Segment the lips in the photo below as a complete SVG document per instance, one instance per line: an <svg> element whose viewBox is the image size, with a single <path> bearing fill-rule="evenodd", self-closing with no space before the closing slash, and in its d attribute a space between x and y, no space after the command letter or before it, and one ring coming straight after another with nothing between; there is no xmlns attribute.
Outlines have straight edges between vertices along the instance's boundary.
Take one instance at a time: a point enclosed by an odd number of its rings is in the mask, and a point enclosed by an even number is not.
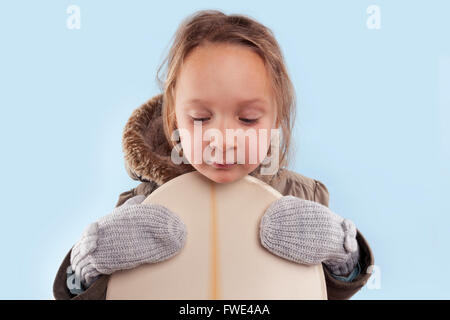
<svg viewBox="0 0 450 320"><path fill-rule="evenodd" d="M236 163L228 164L221 164L214 162L212 165L217 168L226 169L230 168L236 165Z"/></svg>

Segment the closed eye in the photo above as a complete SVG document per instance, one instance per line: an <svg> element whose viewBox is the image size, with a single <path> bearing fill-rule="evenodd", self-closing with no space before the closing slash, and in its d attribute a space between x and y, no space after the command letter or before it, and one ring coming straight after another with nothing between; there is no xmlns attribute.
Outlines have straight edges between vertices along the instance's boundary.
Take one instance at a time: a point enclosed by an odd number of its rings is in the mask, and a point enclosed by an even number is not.
<svg viewBox="0 0 450 320"><path fill-rule="evenodd" d="M257 122L258 119L251 119L239 118L240 120L246 123L253 123Z"/></svg>
<svg viewBox="0 0 450 320"><path fill-rule="evenodd" d="M201 122L209 120L211 118L192 118L193 121L203 121Z"/></svg>
<svg viewBox="0 0 450 320"><path fill-rule="evenodd" d="M257 119L252 119L240 118L238 119L247 124L252 124L257 122L259 120ZM209 120L211 118L205 117L207 118L196 118L192 117L192 120L195 121L199 121L204 122Z"/></svg>

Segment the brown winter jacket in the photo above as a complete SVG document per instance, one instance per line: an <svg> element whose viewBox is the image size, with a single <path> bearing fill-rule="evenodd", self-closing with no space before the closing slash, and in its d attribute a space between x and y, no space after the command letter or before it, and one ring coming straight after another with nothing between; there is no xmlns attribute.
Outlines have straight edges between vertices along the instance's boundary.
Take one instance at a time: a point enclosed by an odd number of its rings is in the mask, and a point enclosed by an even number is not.
<svg viewBox="0 0 450 320"><path fill-rule="evenodd" d="M123 150L125 158L125 167L130 177L141 182L138 186L128 191L121 193L115 207L122 205L128 199L137 195L143 195L147 196L162 184L182 174L195 170L190 164L175 165L170 159L171 150L164 134L161 114L162 96L161 94L154 97L138 108L134 110L125 127L123 134ZM282 168L273 176L259 175L259 167L249 174L265 182L284 195L292 195L304 199L318 202L328 207L329 199L328 191L324 184L319 181ZM360 259L361 273L351 282L344 282L333 278L327 268L323 268L325 276L328 299L348 299L364 286L369 278L368 267L374 264L374 257L366 240L358 230L357 239L360 250ZM105 299L109 275L102 275L83 293L75 296L71 294L66 285L66 271L70 264L70 249L57 272L53 287L53 292L55 299Z"/></svg>

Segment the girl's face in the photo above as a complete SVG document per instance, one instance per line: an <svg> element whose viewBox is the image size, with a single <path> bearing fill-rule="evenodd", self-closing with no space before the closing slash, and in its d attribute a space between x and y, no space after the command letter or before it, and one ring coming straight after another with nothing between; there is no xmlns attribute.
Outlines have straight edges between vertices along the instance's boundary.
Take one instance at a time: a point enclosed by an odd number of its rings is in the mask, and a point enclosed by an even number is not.
<svg viewBox="0 0 450 320"><path fill-rule="evenodd" d="M246 47L229 44L209 44L194 49L188 56L177 78L175 97L176 126L180 131L181 140L184 156L195 169L210 179L218 183L232 182L243 177L257 168L266 155L270 145L271 129L275 128L276 116L276 108L273 98L269 75L260 56ZM236 163L226 168L217 166L213 163ZM231 136L238 136L227 140L227 129L233 129ZM262 134L265 130L266 136ZM248 138L252 136L257 139Z"/></svg>

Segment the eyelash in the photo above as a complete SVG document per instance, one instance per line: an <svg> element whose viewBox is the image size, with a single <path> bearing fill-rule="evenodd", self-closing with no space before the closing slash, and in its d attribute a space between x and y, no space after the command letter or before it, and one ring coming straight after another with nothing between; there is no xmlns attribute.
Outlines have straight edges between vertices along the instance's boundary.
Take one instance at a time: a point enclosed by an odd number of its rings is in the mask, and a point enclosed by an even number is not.
<svg viewBox="0 0 450 320"><path fill-rule="evenodd" d="M247 125L251 125L256 123L259 120L257 119L252 119L238 118L242 121ZM197 121L201 121L203 122L208 121L204 119L210 119L208 118L193 118L192 116L192 122Z"/></svg>

